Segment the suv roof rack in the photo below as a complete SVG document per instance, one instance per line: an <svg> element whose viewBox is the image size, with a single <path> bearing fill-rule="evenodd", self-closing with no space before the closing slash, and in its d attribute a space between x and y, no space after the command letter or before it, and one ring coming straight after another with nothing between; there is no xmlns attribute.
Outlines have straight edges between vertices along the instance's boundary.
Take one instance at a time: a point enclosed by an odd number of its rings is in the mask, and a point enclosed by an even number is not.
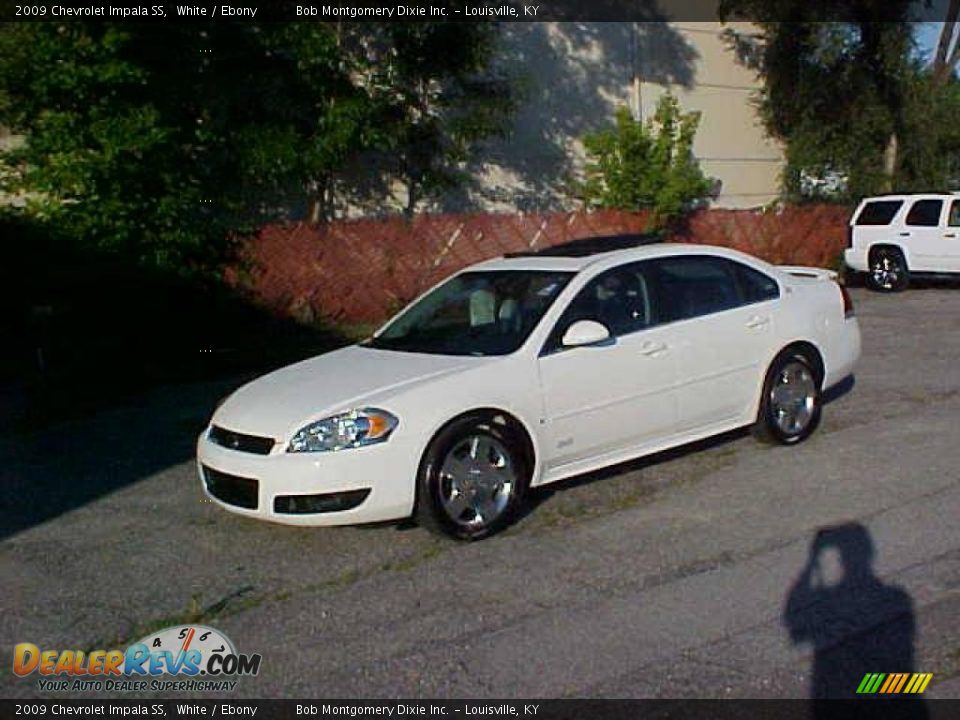
<svg viewBox="0 0 960 720"><path fill-rule="evenodd" d="M908 191L892 192L878 193L863 197L863 199L870 199L886 197L907 197L919 195L960 195L960 190L922 190L918 191Z"/></svg>
<svg viewBox="0 0 960 720"><path fill-rule="evenodd" d="M506 253L503 257L507 258L548 256L555 257L586 257L592 255L637 247L662 242L665 236L661 233L637 233L587 237L536 250Z"/></svg>

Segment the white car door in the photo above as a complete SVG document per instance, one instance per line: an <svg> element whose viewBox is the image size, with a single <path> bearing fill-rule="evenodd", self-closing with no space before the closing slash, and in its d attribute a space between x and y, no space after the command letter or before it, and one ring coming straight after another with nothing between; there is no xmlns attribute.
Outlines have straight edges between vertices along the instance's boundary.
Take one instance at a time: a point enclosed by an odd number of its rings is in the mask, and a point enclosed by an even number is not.
<svg viewBox="0 0 960 720"><path fill-rule="evenodd" d="M672 348L675 352L678 377L677 399L680 432L693 433L699 429L745 419L756 400L759 385L774 344L774 313L780 290L777 282L757 270L728 259L706 255L666 258L655 261L660 289L667 303L665 314L675 320L669 327Z"/></svg>
<svg viewBox="0 0 960 720"><path fill-rule="evenodd" d="M657 327L651 295L652 289L645 273L646 262L623 266L604 272L585 286L563 314L539 358L539 372L544 404L547 470L639 445L675 432L677 416L675 389L675 357L667 327ZM584 319L595 320L605 325L611 333L610 340L588 347L564 348L561 341L565 331L573 322Z"/></svg>
<svg viewBox="0 0 960 720"><path fill-rule="evenodd" d="M943 199L922 198L914 201L907 213L903 226L900 230L898 240L910 250L909 269L915 271L943 272L947 263L948 239L946 239L944 204Z"/></svg>

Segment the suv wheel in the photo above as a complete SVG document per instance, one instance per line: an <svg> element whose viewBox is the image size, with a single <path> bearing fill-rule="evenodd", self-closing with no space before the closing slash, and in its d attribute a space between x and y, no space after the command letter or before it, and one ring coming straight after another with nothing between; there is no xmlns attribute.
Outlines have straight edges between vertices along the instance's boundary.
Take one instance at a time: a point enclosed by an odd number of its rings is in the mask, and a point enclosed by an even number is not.
<svg viewBox="0 0 960 720"><path fill-rule="evenodd" d="M903 254L897 249L881 248L872 252L870 257L869 284L871 288L883 292L897 292L906 289L909 283L909 272Z"/></svg>

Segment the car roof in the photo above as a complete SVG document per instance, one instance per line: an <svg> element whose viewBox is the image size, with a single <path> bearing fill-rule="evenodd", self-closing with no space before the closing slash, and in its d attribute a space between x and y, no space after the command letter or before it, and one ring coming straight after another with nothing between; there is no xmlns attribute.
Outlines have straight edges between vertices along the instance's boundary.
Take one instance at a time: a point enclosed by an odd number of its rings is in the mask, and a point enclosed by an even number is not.
<svg viewBox="0 0 960 720"><path fill-rule="evenodd" d="M880 200L901 200L931 198L929 199L960 198L960 191L942 191L940 192L926 192L904 193L891 193L865 197L863 198L862 203Z"/></svg>
<svg viewBox="0 0 960 720"><path fill-rule="evenodd" d="M513 254L489 260L464 268L470 271L524 270L580 272L588 268L604 269L628 262L679 255L704 254L717 255L756 264L767 265L764 262L754 257L729 248L707 245L661 242L656 244L651 244L585 255L568 256L540 254Z"/></svg>

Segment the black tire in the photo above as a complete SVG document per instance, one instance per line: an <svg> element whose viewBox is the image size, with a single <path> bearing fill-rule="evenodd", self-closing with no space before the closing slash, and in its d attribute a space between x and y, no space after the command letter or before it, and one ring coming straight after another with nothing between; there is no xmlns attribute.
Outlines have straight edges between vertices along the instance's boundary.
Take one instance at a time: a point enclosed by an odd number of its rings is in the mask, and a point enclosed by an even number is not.
<svg viewBox="0 0 960 720"><path fill-rule="evenodd" d="M881 292L899 292L905 290L909 284L909 270L902 252L894 248L880 248L870 252L869 269L867 276L867 284L871 289Z"/></svg>
<svg viewBox="0 0 960 720"><path fill-rule="evenodd" d="M419 525L431 531L461 540L477 540L488 537L506 528L512 521L525 499L533 464L519 430L487 415L477 414L454 419L434 437L422 458L417 479L417 501L413 517ZM445 471L445 463L459 461L489 467L489 473L461 474L459 483L467 482L472 485L460 493L451 473ZM489 508L498 508L487 521L471 505L474 499L479 504L492 503ZM456 519L457 499L471 492L477 493L473 500L467 498L464 510ZM499 472L503 481L512 475L511 482L502 482L499 490L493 490ZM479 481L481 475L492 478L493 482L485 484ZM505 464L499 467L502 454L506 457ZM464 448L467 454L461 458L457 456ZM471 449L476 456L479 448L479 457L471 457Z"/></svg>
<svg viewBox="0 0 960 720"><path fill-rule="evenodd" d="M785 350L774 359L766 375L760 400L758 415L753 430L756 437L762 441L773 444L790 445L802 442L814 432L819 424L822 410L821 385L822 379L814 361L803 350ZM785 374L795 379L796 398L791 398L788 391L783 389L789 381L784 380ZM783 409L785 405L793 406L795 401L797 410L796 418L803 421L795 424L790 421L791 413ZM809 386L802 379L803 375L810 380Z"/></svg>

